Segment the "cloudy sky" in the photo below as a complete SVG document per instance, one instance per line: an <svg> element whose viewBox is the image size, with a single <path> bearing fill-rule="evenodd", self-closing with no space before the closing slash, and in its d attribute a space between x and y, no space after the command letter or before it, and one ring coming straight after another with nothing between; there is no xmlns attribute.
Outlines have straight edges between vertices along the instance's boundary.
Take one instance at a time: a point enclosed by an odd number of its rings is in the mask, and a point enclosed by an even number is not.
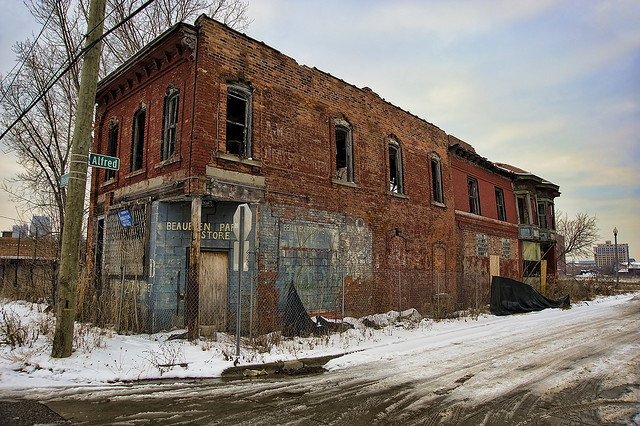
<svg viewBox="0 0 640 426"><path fill-rule="evenodd" d="M369 87L389 102L413 113L474 146L479 154L493 161L513 164L558 184L562 193L555 208L571 215L584 211L599 218L601 240L612 240L614 225L619 231L619 242L629 242L632 257L640 258L640 68L640 2L636 0L464 0L359 0L250 0L249 15L253 21L246 33L304 64L320 69L359 87ZM35 30L20 0L3 0L9 11L0 15L0 72L6 73L12 65L11 43ZM5 194L0 194L0 216L16 217L15 209L8 205ZM12 172L10 163L0 170L0 178L6 178ZM0 217L0 229L10 229L11 221Z"/></svg>

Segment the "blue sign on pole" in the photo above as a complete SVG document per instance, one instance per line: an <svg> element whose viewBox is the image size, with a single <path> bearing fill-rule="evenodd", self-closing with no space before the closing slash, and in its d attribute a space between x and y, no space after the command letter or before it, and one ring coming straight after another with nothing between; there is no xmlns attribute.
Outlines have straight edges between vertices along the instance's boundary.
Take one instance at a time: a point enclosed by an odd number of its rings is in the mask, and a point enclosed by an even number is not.
<svg viewBox="0 0 640 426"><path fill-rule="evenodd" d="M129 227L133 225L133 222L132 217L129 210L125 208L125 210L120 211L119 210L118 215L120 222L123 227Z"/></svg>

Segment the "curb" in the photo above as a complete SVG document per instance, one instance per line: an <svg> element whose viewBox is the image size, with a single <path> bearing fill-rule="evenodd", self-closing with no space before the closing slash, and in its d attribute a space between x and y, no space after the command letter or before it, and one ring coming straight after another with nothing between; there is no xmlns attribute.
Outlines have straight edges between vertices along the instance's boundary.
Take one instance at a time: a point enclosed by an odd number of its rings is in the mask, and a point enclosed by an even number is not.
<svg viewBox="0 0 640 426"><path fill-rule="evenodd" d="M262 378L270 376L286 376L306 374L319 374L326 371L323 367L327 362L333 359L338 358L345 354L341 354L310 358L304 358L295 360L283 361L261 364L246 365L227 368L222 372L220 378L225 379Z"/></svg>

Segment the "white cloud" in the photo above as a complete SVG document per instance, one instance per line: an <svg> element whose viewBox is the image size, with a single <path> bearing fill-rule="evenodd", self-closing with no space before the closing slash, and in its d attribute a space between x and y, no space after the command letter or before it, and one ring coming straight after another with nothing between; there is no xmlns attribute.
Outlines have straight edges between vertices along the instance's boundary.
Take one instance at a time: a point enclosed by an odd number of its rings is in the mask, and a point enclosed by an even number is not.
<svg viewBox="0 0 640 426"><path fill-rule="evenodd" d="M447 39L460 35L484 31L500 26L510 26L522 21L539 15L558 3L558 0L543 0L523 2L515 2L511 0L471 1L461 0L439 0L426 2L421 1L381 2L374 2L372 7L363 8L363 16L356 27L360 30L368 31L375 29L387 33L394 31L406 31L422 33L433 33L438 36Z"/></svg>

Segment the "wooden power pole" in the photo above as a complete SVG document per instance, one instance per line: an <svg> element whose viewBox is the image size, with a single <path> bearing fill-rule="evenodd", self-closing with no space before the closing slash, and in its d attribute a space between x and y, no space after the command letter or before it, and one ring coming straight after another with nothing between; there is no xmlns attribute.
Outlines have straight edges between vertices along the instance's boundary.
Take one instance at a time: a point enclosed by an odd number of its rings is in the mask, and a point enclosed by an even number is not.
<svg viewBox="0 0 640 426"><path fill-rule="evenodd" d="M96 44L85 53L82 68L77 111L72 142L72 149L67 197L65 208L65 225L63 229L56 322L52 352L52 356L58 358L69 357L72 352L75 312L76 293L83 212L87 176L88 158L98 77L99 62L101 51L101 43L99 39L103 33L103 26L106 4L106 0L91 0L87 30L86 47Z"/></svg>

